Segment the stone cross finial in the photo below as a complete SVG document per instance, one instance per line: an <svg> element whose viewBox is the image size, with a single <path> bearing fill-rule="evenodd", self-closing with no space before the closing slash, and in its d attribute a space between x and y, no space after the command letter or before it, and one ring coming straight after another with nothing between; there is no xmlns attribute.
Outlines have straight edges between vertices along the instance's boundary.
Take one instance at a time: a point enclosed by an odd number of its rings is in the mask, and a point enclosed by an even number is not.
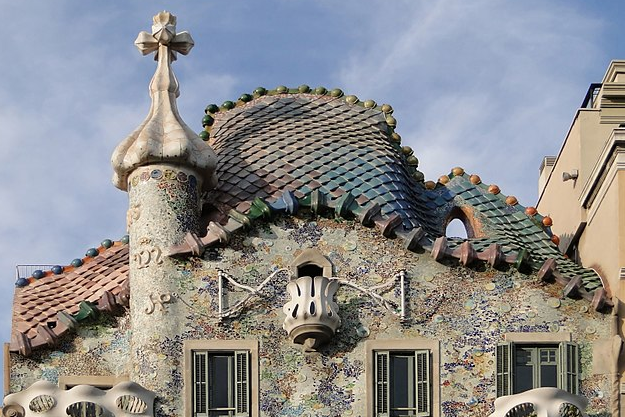
<svg viewBox="0 0 625 417"><path fill-rule="evenodd" d="M186 56L194 45L193 40L188 32L176 33L176 16L164 11L153 17L152 33L140 32L135 42L135 44L144 56L156 51L157 69L150 83L150 95L152 99L152 105L146 120L116 148L111 159L114 171L113 182L120 189L128 191L128 178L137 167L155 164L169 164L194 169L202 180L204 189L211 189L216 183L214 174L216 163L216 157L212 149L199 138L197 134L184 123L177 110L176 99L179 95L179 85L171 67L171 62L176 59L177 51Z"/></svg>
<svg viewBox="0 0 625 417"><path fill-rule="evenodd" d="M152 34L145 31L140 32L134 43L144 56L155 51L155 60L158 60L158 55L159 45L169 46L170 57L172 61L176 60L176 51L186 56L194 46L194 42L190 34L185 31L176 34L176 16L164 10L153 17Z"/></svg>

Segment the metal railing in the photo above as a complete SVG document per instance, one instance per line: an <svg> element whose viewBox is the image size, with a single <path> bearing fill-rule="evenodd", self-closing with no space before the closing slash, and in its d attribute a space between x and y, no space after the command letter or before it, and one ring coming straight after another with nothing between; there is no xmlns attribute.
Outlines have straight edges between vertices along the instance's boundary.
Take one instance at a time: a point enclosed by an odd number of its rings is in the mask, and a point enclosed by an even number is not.
<svg viewBox="0 0 625 417"><path fill-rule="evenodd" d="M32 276L33 272L37 270L48 271L55 265L49 264L22 264L20 265L16 265L16 280L20 278L27 278Z"/></svg>

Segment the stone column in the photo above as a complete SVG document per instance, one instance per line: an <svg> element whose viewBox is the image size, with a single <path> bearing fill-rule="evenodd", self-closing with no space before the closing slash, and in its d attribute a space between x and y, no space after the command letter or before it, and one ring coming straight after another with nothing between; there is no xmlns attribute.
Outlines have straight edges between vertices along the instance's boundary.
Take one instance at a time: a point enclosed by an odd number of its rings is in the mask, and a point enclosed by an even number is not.
<svg viewBox="0 0 625 417"><path fill-rule="evenodd" d="M170 246L181 242L187 232L197 231L200 212L198 176L194 171L173 165L151 165L135 170L129 177L129 190L130 208L129 213L130 257L130 309L132 321L131 354L131 380L158 394L157 405L166 416L171 411L181 412L183 394L181 382L182 354L173 348L177 343L176 338L184 331L185 306L176 300L176 294L182 290L178 286L180 272L172 259L166 256L166 249Z"/></svg>
<svg viewBox="0 0 625 417"><path fill-rule="evenodd" d="M150 84L151 108L145 121L115 149L112 159L114 171L113 182L118 188L129 192L128 224L130 239L130 310L132 331L130 344L131 380L156 393L155 416L177 416L183 414L183 360L181 338L184 329L186 313L185 307L176 297L181 272L176 268L175 261L167 255L167 248L181 243L188 232L197 233L201 209L200 194L215 184L214 174L216 163L216 154L182 120L177 111L176 100L179 94L178 82L170 66L177 52L187 55L194 43L188 32L175 33L176 18L166 11L155 15L151 33L141 32L135 43L144 55L155 52L158 62L155 74Z"/></svg>

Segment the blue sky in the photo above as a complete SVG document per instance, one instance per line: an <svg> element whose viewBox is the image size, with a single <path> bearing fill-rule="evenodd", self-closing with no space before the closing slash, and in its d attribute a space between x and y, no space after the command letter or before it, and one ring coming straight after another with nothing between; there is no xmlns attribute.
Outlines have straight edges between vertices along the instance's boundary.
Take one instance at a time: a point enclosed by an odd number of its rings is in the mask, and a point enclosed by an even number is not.
<svg viewBox="0 0 625 417"><path fill-rule="evenodd" d="M0 50L0 272L0 339L9 342L11 305L16 264L44 263L65 265L106 238L119 239L125 232L126 194L112 187L110 157L114 147L141 122L149 110L148 84L155 68L153 59L141 56L132 43L140 30L150 30L152 15L165 8L178 16L178 30L189 30L197 43L189 56L180 58L173 66L181 84L180 111L187 124L199 132L205 105L233 99L260 86L271 89L279 85L340 87L349 94L393 105L402 141L413 147L427 179L435 179L457 165L480 175L485 183L497 183L505 194L515 195L524 206L536 202L538 169L542 156L556 154L590 82L600 82L611 59L625 58L624 2L617 1L532 1L472 0L416 1L332 0L198 1L185 2L0 0L4 27Z"/></svg>

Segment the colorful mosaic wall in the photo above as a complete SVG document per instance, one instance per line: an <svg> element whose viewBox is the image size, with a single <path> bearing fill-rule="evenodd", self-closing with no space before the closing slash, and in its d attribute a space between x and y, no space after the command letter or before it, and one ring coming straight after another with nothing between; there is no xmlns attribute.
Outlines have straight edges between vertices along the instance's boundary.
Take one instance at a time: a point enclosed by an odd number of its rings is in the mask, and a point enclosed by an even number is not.
<svg viewBox="0 0 625 417"><path fill-rule="evenodd" d="M128 357L130 334L130 319L128 314L118 317L108 317L101 315L97 322L81 323L76 332L65 337L66 340L52 350L44 349L36 352L28 358L13 352L10 356L11 366L10 373L10 392L17 392L27 388L37 380L46 380L57 384L60 376L127 376L129 369Z"/></svg>
<svg viewBox="0 0 625 417"><path fill-rule="evenodd" d="M604 416L609 404L610 387L608 375L592 375L592 343L609 337L610 317L589 310L588 302L561 297L561 287L556 284L542 284L514 270L493 270L481 265L471 268L435 263L427 253L417 254L404 250L400 241L383 238L374 230L349 221L321 219L309 220L284 217L235 238L226 248L209 248L203 257L174 261L177 271L174 299L175 309L155 309L152 316L156 326L161 315L185 311L178 319L182 331L174 337L159 337L156 329L150 345L144 347L146 357L157 352L171 368L165 384L167 392L159 392L157 415L178 415L182 405L184 341L190 339L255 339L259 341L260 407L262 416L366 416L367 372L365 344L366 340L425 338L440 341L440 366L433 371L440 374L441 417L486 416L491 413L495 397L495 345L509 332L571 333L580 347L582 360L582 394L590 400L590 416ZM244 306L237 317L218 319L218 276L220 269L239 283L255 288L276 270L287 268L302 250L313 246L332 261L335 276L367 288L390 282L401 269L406 271L406 315L403 321L398 316L401 302L398 281L380 293L388 303L386 309L367 295L345 285L340 285L336 297L342 324L333 340L316 353L304 353L302 346L292 344L282 326L284 319L283 306L289 299L286 289L287 273L278 273ZM128 373L129 339L127 316L80 327L77 335L55 351L44 350L27 359L12 354L11 391L21 390L40 378L56 382L59 375L119 375ZM222 309L231 310L250 293L227 283ZM153 361L143 361L141 372L149 375L157 371L148 368Z"/></svg>
<svg viewBox="0 0 625 417"><path fill-rule="evenodd" d="M418 255L403 249L398 241L382 238L375 231L347 221L319 219L312 221L284 218L273 225L267 225L230 244L227 249L208 249L203 262L196 259L180 263L179 293L190 307L183 339L258 339L260 344L260 409L265 416L325 416L366 415L365 340L423 337L441 341L441 416L486 416L491 412L494 399L495 346L507 332L570 332L582 350L582 393L590 399L590 410L596 413L607 409L610 389L607 377L591 375L592 341L609 336L609 317L589 310L587 301L561 298L561 288L555 284L543 285L513 270L499 271L478 267L473 269L437 264L426 254ZM218 320L218 270L224 270L240 283L255 287L275 270L288 267L301 250L313 246L333 262L336 276L367 288L385 283L404 268L407 273L407 315L403 321L390 311L378 305L367 295L345 286L338 288L337 297L342 324L336 337L318 353L305 354L300 347L291 343L282 327L284 316L282 306L290 299L285 290L288 277L279 274L265 286L251 304L237 318ZM248 293L231 286L227 290L226 302L233 306ZM181 355L181 339L163 342L162 348L172 355ZM399 309L400 299L399 286L395 285L382 295ZM176 389L177 381L171 384L172 394Z"/></svg>

